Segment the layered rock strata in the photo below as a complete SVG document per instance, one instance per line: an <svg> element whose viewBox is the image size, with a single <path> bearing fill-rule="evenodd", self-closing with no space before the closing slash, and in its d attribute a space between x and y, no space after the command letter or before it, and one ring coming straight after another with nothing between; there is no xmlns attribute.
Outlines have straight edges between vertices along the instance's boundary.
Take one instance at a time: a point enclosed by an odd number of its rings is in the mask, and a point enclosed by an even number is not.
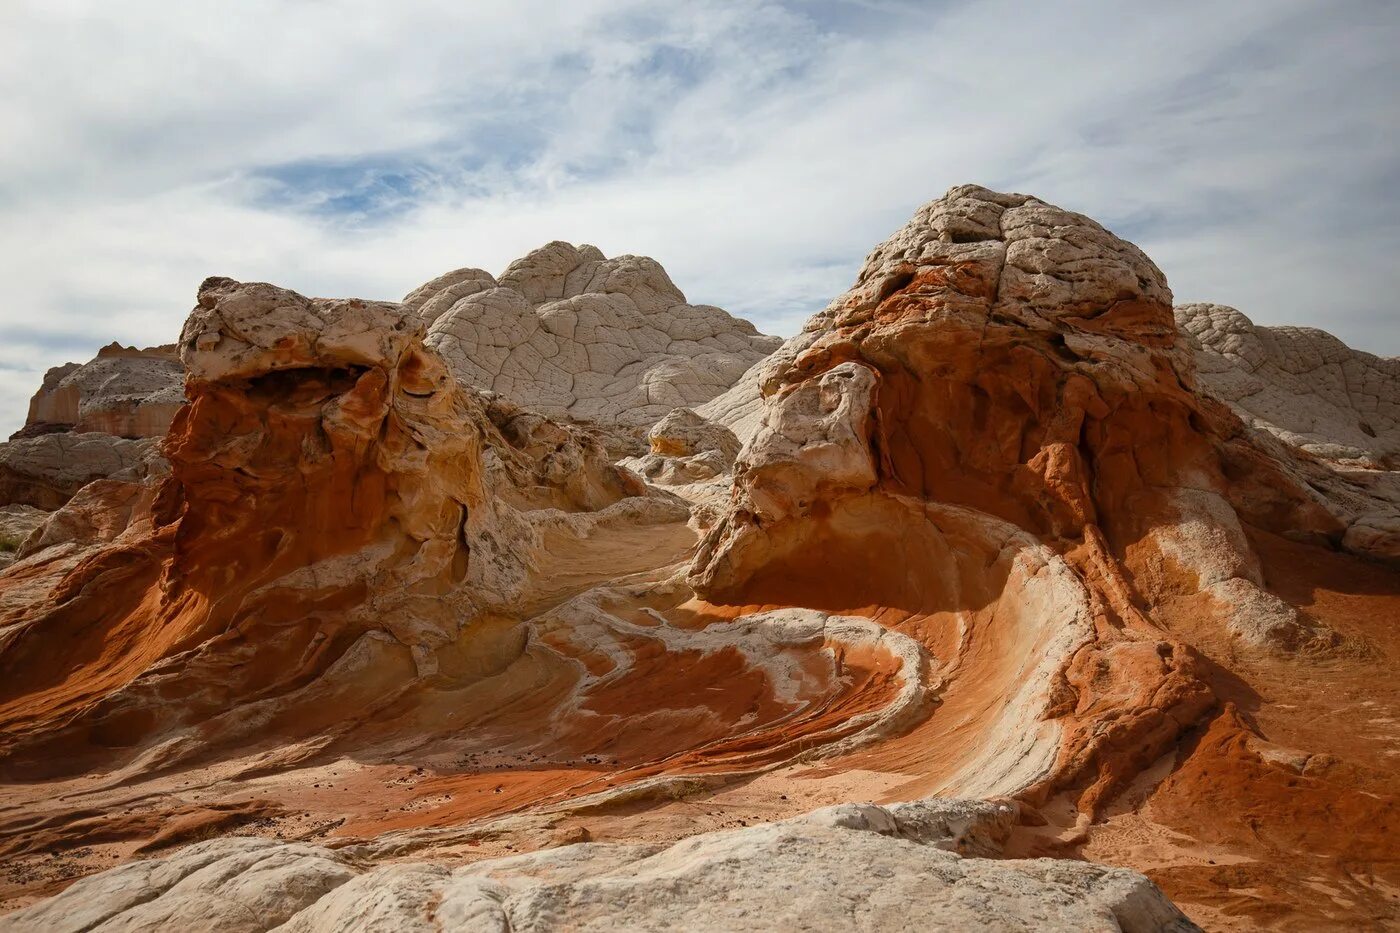
<svg viewBox="0 0 1400 933"><path fill-rule="evenodd" d="M101 349L94 359L84 364L69 363L49 370L29 406L27 421L19 436L31 436L58 431L108 434L128 438L155 437L163 435L183 402L183 371L174 346L139 349L114 343Z"/></svg>
<svg viewBox="0 0 1400 933"><path fill-rule="evenodd" d="M309 298L269 285L207 280L179 341L189 397L148 471L88 483L25 539L0 581L0 768L5 783L0 838L15 901L38 898L105 860L160 855L94 878L14 919L79 927L202 922L216 902L251 928L338 929L369 921L524 928L673 925L702 914L726 927L765 917L796 925L963 928L1015 919L1050 928L1189 929L1189 924L1143 878L1062 857L1138 866L1210 928L1392 920L1394 776L1387 718L1400 702L1383 673L1400 658L1400 563L1389 523L1400 498L1381 416L1394 401L1386 360L1338 355L1345 393L1317 391L1334 413L1305 423L1281 415L1292 350L1217 310L1174 309L1164 276L1145 255L1089 219L1026 196L964 186L927 205L868 258L854 286L762 362L677 399L646 392L652 338L629 337L640 359L614 368L630 308L652 322L700 319L650 262L552 243L496 279L474 269L448 274L398 304ZM608 361L564 396L527 379L554 324ZM647 452L616 467L622 433L647 427ZM216 834L271 837L182 845Z"/></svg>

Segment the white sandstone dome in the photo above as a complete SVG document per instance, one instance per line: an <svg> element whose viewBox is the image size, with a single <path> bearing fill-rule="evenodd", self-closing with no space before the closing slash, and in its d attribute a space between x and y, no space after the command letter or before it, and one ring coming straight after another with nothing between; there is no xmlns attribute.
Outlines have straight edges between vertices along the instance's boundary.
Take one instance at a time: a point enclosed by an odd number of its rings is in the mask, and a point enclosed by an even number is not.
<svg viewBox="0 0 1400 933"><path fill-rule="evenodd" d="M403 303L429 323L427 343L441 353L460 381L498 393L548 416L647 427L675 408L701 405L730 388L747 370L782 344L780 338L761 335L751 324L712 305L691 305L655 259L627 255L608 259L594 246L554 241L513 262L498 279L480 269L461 269L445 274L409 293Z"/></svg>

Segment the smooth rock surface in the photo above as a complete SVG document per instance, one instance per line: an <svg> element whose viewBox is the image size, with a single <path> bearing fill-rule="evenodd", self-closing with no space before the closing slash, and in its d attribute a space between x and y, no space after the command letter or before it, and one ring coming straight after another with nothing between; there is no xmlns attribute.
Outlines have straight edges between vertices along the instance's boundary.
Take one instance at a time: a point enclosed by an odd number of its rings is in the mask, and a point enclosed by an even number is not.
<svg viewBox="0 0 1400 933"><path fill-rule="evenodd" d="M366 868L336 851L315 846L236 838L199 843L167 859L129 864L78 883L56 899L0 919L0 931L105 932L163 927L249 933L273 930L302 933L379 929L438 931L833 929L891 930L1045 930L1168 933L1197 930L1146 878L1132 871L1063 860L998 861L954 854L963 837L1005 837L1013 810L973 801L931 801L883 807L850 804L779 823L696 836L670 846L581 844L456 868L413 862Z"/></svg>

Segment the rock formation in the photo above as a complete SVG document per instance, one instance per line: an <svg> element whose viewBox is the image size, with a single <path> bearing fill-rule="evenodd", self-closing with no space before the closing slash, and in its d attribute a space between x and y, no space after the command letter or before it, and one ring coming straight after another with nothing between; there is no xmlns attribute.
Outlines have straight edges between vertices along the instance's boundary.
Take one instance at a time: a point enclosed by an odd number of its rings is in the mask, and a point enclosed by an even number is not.
<svg viewBox="0 0 1400 933"><path fill-rule="evenodd" d="M54 433L16 439L0 445L0 501L24 504L46 510L56 509L68 501L75 493L94 480L129 472L140 473L149 459L158 455L152 442L131 440L104 433Z"/></svg>
<svg viewBox="0 0 1400 933"><path fill-rule="evenodd" d="M1165 277L1141 251L1084 217L1029 197L964 186L927 205L868 257L853 287L756 366L769 344L715 309L690 307L654 262L552 243L494 277L459 269L394 303L310 298L271 285L207 279L178 342L187 399L155 457L45 501L0 579L0 890L8 929L105 929L222 924L229 929L693 927L1175 929L1212 928L1351 926L1395 922L1395 660L1400 648L1400 487L1393 458L1394 361L1357 354L1314 334L1256 328L1227 308L1173 305ZM646 430L647 450L617 463L631 430Z"/></svg>
<svg viewBox="0 0 1400 933"><path fill-rule="evenodd" d="M0 569L6 567L15 560L16 553L29 537L47 518L48 513L35 507L20 503L13 503L0 508Z"/></svg>
<svg viewBox="0 0 1400 933"><path fill-rule="evenodd" d="M97 480L116 477L137 481L153 471L161 472L159 451L151 438L161 437L184 401L184 372L173 346L138 349L112 343L86 364L69 363L49 370L30 404L26 424L0 447L0 502L51 512L66 504L78 491ZM13 527L0 532L0 565L11 563L23 539ZM26 513L24 524L33 524L36 516Z"/></svg>
<svg viewBox="0 0 1400 933"><path fill-rule="evenodd" d="M401 862L365 871L353 857L323 847L251 838L232 838L196 844L169 858L132 864L80 882L24 919L55 933L172 927L229 931L361 929L531 931L620 929L918 929L952 931L979 929L1054 929L1148 933L1197 929L1137 872L1071 861L1002 861L957 855L971 844L995 855L1010 829L1010 808L957 802L890 806L846 805L767 825L701 835L675 844L583 844L453 868L433 863ZM799 899L790 895L797 884L805 891Z"/></svg>
<svg viewBox="0 0 1400 933"><path fill-rule="evenodd" d="M480 269L460 269L436 278L407 296L401 306L431 325L427 343L438 349L459 383L485 389L507 402L563 420L590 422L592 432L617 456L645 452L644 430L673 408L709 401L781 342L714 306L690 306L659 264L650 258L629 256L607 259L594 247L554 242L511 264L499 281ZM104 437L136 439L163 436L184 401L184 371L175 345L138 349L113 342L86 364L69 363L49 370L31 402L26 423L0 451L0 498L54 509L85 483L129 468L131 448ZM81 438L37 443L36 438L55 433L81 434Z"/></svg>
<svg viewBox="0 0 1400 933"><path fill-rule="evenodd" d="M96 432L129 438L162 436L183 402L183 372L174 347L130 348L114 343L101 349L94 359L85 364L70 363L48 370L41 387L30 402L28 418L19 436L32 436L55 431Z"/></svg>
<svg viewBox="0 0 1400 933"><path fill-rule="evenodd" d="M691 409L679 407L652 425L647 435L649 452L642 457L623 461L624 465L646 477L651 482L666 485L684 484L712 480L731 471L741 444L733 431L723 425L708 421Z"/></svg>
<svg viewBox="0 0 1400 933"><path fill-rule="evenodd" d="M551 417L648 427L674 408L702 404L728 389L744 372L778 346L780 339L759 335L752 325L713 306L689 304L658 263L646 257L624 256L608 259L596 248L555 241L512 263L498 280L480 269L456 269L420 287L404 298L403 307L418 313L429 326L427 344L438 351L461 383L491 390Z"/></svg>
<svg viewBox="0 0 1400 933"><path fill-rule="evenodd" d="M1400 463L1400 361L1354 350L1324 331L1293 327L1258 327L1236 309L1218 305L1188 303L1175 308L1177 323L1195 352L1199 382L1205 391L1226 403L1253 427L1269 432L1291 446L1332 461L1354 462L1380 469L1395 469Z"/></svg>

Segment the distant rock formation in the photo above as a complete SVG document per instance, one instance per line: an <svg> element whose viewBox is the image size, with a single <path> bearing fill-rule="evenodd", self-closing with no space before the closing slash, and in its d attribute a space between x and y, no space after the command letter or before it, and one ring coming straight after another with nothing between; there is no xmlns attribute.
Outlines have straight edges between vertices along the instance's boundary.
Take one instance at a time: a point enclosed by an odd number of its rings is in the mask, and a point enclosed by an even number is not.
<svg viewBox="0 0 1400 933"><path fill-rule="evenodd" d="M138 349L114 343L102 348L94 359L85 364L69 363L49 370L30 404L26 424L0 445L0 504L20 504L48 512L59 509L88 484L114 476L138 482L152 470L161 473L159 449L155 439L163 435L184 401L183 370L174 346ZM0 559L11 563L16 552L8 550Z"/></svg>
<svg viewBox="0 0 1400 933"><path fill-rule="evenodd" d="M491 411L521 410L537 428L544 422L541 412L569 421L589 421L592 437L617 457L645 451L645 429L676 407L707 400L723 391L781 340L760 335L752 326L712 306L691 306L654 259L629 256L606 260L597 249L554 242L511 264L498 282L480 269L456 270L426 284L405 298L402 308L432 327L427 339L462 383L492 391ZM31 402L26 425L0 448L0 500L55 511L88 482L121 474L159 455L153 445L134 446L129 439L163 437L185 400L185 370L176 345L139 349L112 343L86 364L69 363L49 370ZM274 320L245 315L236 326L249 328L227 339L262 353L266 328L280 334L279 308L263 308ZM502 307L521 312L516 316L499 313Z"/></svg>
<svg viewBox="0 0 1400 933"><path fill-rule="evenodd" d="M127 438L157 437L164 434L177 410L183 405L183 371L173 345L139 350L115 343L102 348L94 359L85 364L70 363L49 370L30 404L27 422L16 437L32 436L58 431L107 434Z"/></svg>
<svg viewBox="0 0 1400 933"><path fill-rule="evenodd" d="M672 409L704 403L728 389L749 368L782 343L780 338L761 336L752 325L710 305L690 305L656 260L626 255L608 259L596 248L555 241L512 263L497 281L480 269L458 269L421 286L404 299L404 307L419 314L429 326L427 344L440 352L459 381L507 396L523 406L552 417L649 427Z"/></svg>
<svg viewBox="0 0 1400 933"><path fill-rule="evenodd" d="M1381 358L1349 347L1331 335L1313 328L1256 326L1240 311L1219 304L1178 304L1174 316L1195 353L1200 388L1230 405L1246 422L1301 450L1323 458L1383 470L1400 469L1400 358Z"/></svg>
<svg viewBox="0 0 1400 933"><path fill-rule="evenodd" d="M144 460L156 453L153 442L146 440L131 440L104 433L88 432L84 433L55 433L17 439L0 445L0 502L24 504L46 510L58 509L83 487L94 480L141 468Z"/></svg>
<svg viewBox="0 0 1400 933"><path fill-rule="evenodd" d="M672 485L709 481L730 473L740 448L738 437L725 426L708 421L691 409L681 408L671 412L651 427L648 433L649 453L641 457L622 461L623 465L635 470L653 483Z"/></svg>
<svg viewBox="0 0 1400 933"><path fill-rule="evenodd" d="M1354 552L1390 558L1400 557L1400 404L1400 359L1380 357L1348 347L1330 334L1312 328L1255 326L1236 309L1210 304L1178 305L1175 317L1195 354L1201 390L1223 401L1250 426L1299 451L1303 461L1327 461L1329 470L1307 469L1306 480L1325 495L1328 510L1347 526L1340 543Z"/></svg>

